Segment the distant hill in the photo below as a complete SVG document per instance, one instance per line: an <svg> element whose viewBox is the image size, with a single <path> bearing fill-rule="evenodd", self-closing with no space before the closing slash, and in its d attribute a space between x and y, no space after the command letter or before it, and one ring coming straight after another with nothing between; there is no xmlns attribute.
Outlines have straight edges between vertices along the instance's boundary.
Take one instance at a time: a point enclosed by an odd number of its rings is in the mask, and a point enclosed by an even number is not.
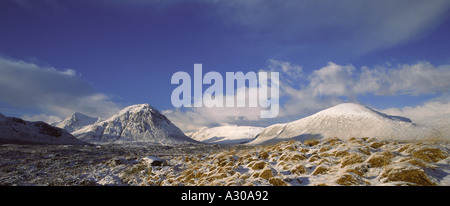
<svg viewBox="0 0 450 206"><path fill-rule="evenodd" d="M0 144L45 144L68 145L82 145L87 143L79 140L72 135L70 133L63 129L52 126L44 122L31 122L23 120L19 118L11 117L7 117L1 114L0 115Z"/></svg>
<svg viewBox="0 0 450 206"><path fill-rule="evenodd" d="M217 127L209 128L204 128L194 132L191 136L192 139L205 143L224 144L240 144L248 142L252 140L264 129L263 127L241 126L221 126Z"/></svg>
<svg viewBox="0 0 450 206"><path fill-rule="evenodd" d="M50 125L55 126L64 129L69 132L73 132L83 127L88 125L93 124L98 121L99 121L99 118L95 118L78 112L73 113L63 120L59 122L53 123Z"/></svg>
<svg viewBox="0 0 450 206"><path fill-rule="evenodd" d="M362 105L351 103L344 103L321 111L312 115L289 123L272 125L264 129L256 139L248 144L262 144L294 139L295 140L302 140L314 138L330 138L337 137L343 139L354 137L374 137L383 140L393 140L404 141L425 140L439 137L439 133L432 128L415 124L409 118L388 115Z"/></svg>

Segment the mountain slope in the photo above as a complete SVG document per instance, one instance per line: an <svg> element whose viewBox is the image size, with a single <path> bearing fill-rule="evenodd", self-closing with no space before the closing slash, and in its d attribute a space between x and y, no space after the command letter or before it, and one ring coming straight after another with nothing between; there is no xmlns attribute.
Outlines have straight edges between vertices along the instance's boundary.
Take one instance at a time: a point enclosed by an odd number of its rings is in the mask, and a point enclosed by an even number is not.
<svg viewBox="0 0 450 206"><path fill-rule="evenodd" d="M55 144L82 145L87 143L81 141L77 139L68 132L63 129L52 126L44 122L31 122L23 120L19 118L11 117L7 117L0 114L0 143L5 144Z"/></svg>
<svg viewBox="0 0 450 206"><path fill-rule="evenodd" d="M224 144L239 144L251 141L264 129L263 127L241 126L218 126L220 127L207 128L201 129L191 135L192 139L205 143Z"/></svg>
<svg viewBox="0 0 450 206"><path fill-rule="evenodd" d="M137 105L129 106L106 120L86 126L72 133L73 135L82 140L87 142L99 144L106 144L110 143L119 144L136 144L147 143L169 145L175 144L192 143L196 142L188 137L177 127L170 122L167 118L154 108L147 104L139 104Z"/></svg>
<svg viewBox="0 0 450 206"><path fill-rule="evenodd" d="M427 127L414 124L410 119L404 117L392 116L382 113L361 105L352 103L345 103L321 111L315 114L299 120L283 124L276 124L268 127L253 141L249 144L258 144L276 142L289 139L302 140L313 138L329 138L336 137L344 139L355 137L374 137L383 140L390 140L409 141L429 139L435 138L439 135L436 130Z"/></svg>
<svg viewBox="0 0 450 206"><path fill-rule="evenodd" d="M75 112L63 120L59 122L50 124L54 126L64 129L69 132L73 132L76 130L80 129L85 126L93 124L99 120L99 118L95 118L78 112Z"/></svg>
<svg viewBox="0 0 450 206"><path fill-rule="evenodd" d="M412 116L413 121L419 124L427 126L436 130L439 132L440 139L447 139L450 143L450 114L443 112L443 114L430 116L423 117L421 116Z"/></svg>

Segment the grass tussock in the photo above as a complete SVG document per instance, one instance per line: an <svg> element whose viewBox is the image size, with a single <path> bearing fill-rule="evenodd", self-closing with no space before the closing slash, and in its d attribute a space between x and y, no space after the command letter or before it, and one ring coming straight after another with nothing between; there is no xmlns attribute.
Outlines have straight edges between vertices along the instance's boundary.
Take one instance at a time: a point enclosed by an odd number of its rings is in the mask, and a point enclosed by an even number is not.
<svg viewBox="0 0 450 206"><path fill-rule="evenodd" d="M399 182L413 183L413 185L422 186L431 186L436 184L430 180L424 171L420 168L419 167L408 164L394 164L396 165L391 165L384 168L384 169L380 175L380 177L384 179L384 182Z"/></svg>
<svg viewBox="0 0 450 206"><path fill-rule="evenodd" d="M344 173L344 174L338 177L335 182L340 185L348 186L355 185L370 185L370 183L366 181L365 181L359 176L352 173Z"/></svg>
<svg viewBox="0 0 450 206"><path fill-rule="evenodd" d="M139 175L147 175L145 179L148 185L273 185L277 186L298 185L427 185L436 185L437 181L427 174L429 167L436 173L440 171L438 161L448 158L448 149L431 145L379 141L374 138L352 138L348 140L341 140L337 138L320 140L315 139L302 142L296 141L281 142L276 144L250 147L239 150L235 149L220 151L211 154L183 157L169 161L167 165L156 167L139 164L124 171L127 181Z"/></svg>
<svg viewBox="0 0 450 206"><path fill-rule="evenodd" d="M371 167L383 167L390 164L391 162L391 160L390 156L385 155L381 153L374 153L367 159L367 163L369 163Z"/></svg>
<svg viewBox="0 0 450 206"><path fill-rule="evenodd" d="M433 163L446 158L449 156L446 152L438 148L428 147L424 147L414 151L411 156L415 158L420 159L424 161L429 163Z"/></svg>
<svg viewBox="0 0 450 206"><path fill-rule="evenodd" d="M365 159L363 155L356 153L352 153L342 158L340 162L342 168L352 164L361 163L365 161Z"/></svg>

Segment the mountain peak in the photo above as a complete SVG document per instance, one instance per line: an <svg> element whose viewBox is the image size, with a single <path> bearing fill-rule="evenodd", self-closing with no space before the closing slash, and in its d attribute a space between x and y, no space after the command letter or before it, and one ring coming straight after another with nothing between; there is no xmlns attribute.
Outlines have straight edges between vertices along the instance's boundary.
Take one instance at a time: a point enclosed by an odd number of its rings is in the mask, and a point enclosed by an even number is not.
<svg viewBox="0 0 450 206"><path fill-rule="evenodd" d="M109 118L109 119L113 119L117 118L121 116L128 116L131 114L141 113L154 114L160 115L159 111L158 111L150 105L148 104L135 104L137 105L132 105L125 108L120 111L114 115Z"/></svg>
<svg viewBox="0 0 450 206"><path fill-rule="evenodd" d="M172 124L168 119L157 110L150 105L148 104L135 104L137 105L132 105L125 108L120 111L116 114L107 119L109 121L119 121L123 122L127 121L132 122L140 122L163 121L168 123L166 124Z"/></svg>
<svg viewBox="0 0 450 206"><path fill-rule="evenodd" d="M337 116L342 115L366 115L370 114L379 113L380 112L375 112L374 110L367 107L366 106L355 103L342 103L319 112L316 114L321 114Z"/></svg>
<svg viewBox="0 0 450 206"><path fill-rule="evenodd" d="M187 137L179 128L174 125L163 115L157 110L148 104L139 104L129 106L123 109L116 114L105 120L85 127L78 130L73 133L74 135L83 140L94 143L129 143L133 144L138 143L175 144L182 143L197 142Z"/></svg>
<svg viewBox="0 0 450 206"><path fill-rule="evenodd" d="M315 114L317 116L322 116L345 117L352 117L369 118L388 119L396 121L401 121L405 122L412 123L412 122L409 118L398 116L389 115L375 110L366 106L355 103L343 103L338 105L337 105L321 111Z"/></svg>
<svg viewBox="0 0 450 206"><path fill-rule="evenodd" d="M99 118L94 118L79 112L75 112L70 115L61 121L56 123L53 123L52 126L54 126L67 130L68 132L72 132L85 126L88 125L92 124L98 121Z"/></svg>
<svg viewBox="0 0 450 206"><path fill-rule="evenodd" d="M134 112L145 110L155 110L152 106L146 103L142 104L138 104L129 106L121 110L121 111L125 111Z"/></svg>
<svg viewBox="0 0 450 206"><path fill-rule="evenodd" d="M68 116L73 117L84 117L89 116L82 113L78 112L74 112L70 115Z"/></svg>
<svg viewBox="0 0 450 206"><path fill-rule="evenodd" d="M374 137L379 139L388 140L394 139L404 141L409 141L421 139L436 135L433 129L423 127L415 124L408 118L397 116L391 116L362 105L353 103L343 103L318 112L312 115L289 123L272 125L263 130L259 136L251 144L256 144L274 142L291 139L302 140L313 138L332 138L337 137L343 139L354 137Z"/></svg>

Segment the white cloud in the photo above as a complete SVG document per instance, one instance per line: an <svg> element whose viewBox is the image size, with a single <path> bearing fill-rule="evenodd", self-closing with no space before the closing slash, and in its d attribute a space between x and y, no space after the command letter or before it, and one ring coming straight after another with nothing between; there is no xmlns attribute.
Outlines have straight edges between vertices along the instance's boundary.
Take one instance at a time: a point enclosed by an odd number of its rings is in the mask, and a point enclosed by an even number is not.
<svg viewBox="0 0 450 206"><path fill-rule="evenodd" d="M303 70L302 66L286 61L282 61L273 59L269 59L267 62L268 66L264 69L261 71L266 71L266 70L275 72L279 72L281 76L280 76L284 81L280 83L285 84L293 85L299 79L303 77Z"/></svg>
<svg viewBox="0 0 450 206"><path fill-rule="evenodd" d="M63 118L73 112L81 112L92 116L107 117L118 111L121 107L113 102L107 95L96 92L88 82L82 80L75 70L69 69L61 70L51 67L42 67L35 64L17 60L8 59L0 57L0 101L8 103L17 107L38 109L47 115L24 116L31 120L35 120L39 117L50 120L56 120L56 117Z"/></svg>
<svg viewBox="0 0 450 206"><path fill-rule="evenodd" d="M420 62L415 64L406 64L393 67L380 66L376 66L372 68L366 67L362 67L359 71L351 65L344 66L331 63L324 67L312 72L308 79L307 85L299 89L285 86L284 90L290 98L283 106L287 114L298 115L305 114L305 112L330 106L344 101L344 100L356 102L358 95L370 94L381 96L416 95L443 93L450 91L450 65L434 66L427 62Z"/></svg>
<svg viewBox="0 0 450 206"><path fill-rule="evenodd" d="M233 124L236 125L254 125L265 121L259 118L260 114L260 109L256 108L244 107L239 108L239 107L228 108L226 107L215 107L211 108L203 107L198 108L189 108L183 111L179 109L167 110L163 110L162 113L184 132L196 131L197 130L204 127L210 127Z"/></svg>
<svg viewBox="0 0 450 206"><path fill-rule="evenodd" d="M49 123L53 123L61 121L61 117L53 115L40 114L38 115L25 115L21 117L23 119L29 121L43 121Z"/></svg>
<svg viewBox="0 0 450 206"><path fill-rule="evenodd" d="M386 109L381 111L388 114L401 116L410 118L414 123L431 126L435 129L440 132L443 137L448 137L450 134L450 96L444 95L443 97L439 97L428 101L422 104L414 106L408 106L400 108L392 108Z"/></svg>
<svg viewBox="0 0 450 206"><path fill-rule="evenodd" d="M442 100L436 99L434 99L426 102L420 105L412 106L408 106L400 108L392 108L384 109L383 111L390 114L395 115L409 117L420 120L423 119L428 119L426 118L434 117L450 115L450 98L445 99L447 100L440 99Z"/></svg>
<svg viewBox="0 0 450 206"><path fill-rule="evenodd" d="M396 68L388 67L378 67L371 69L364 67L360 76L360 78L356 86L355 92L362 93L372 92L378 95L413 95L430 94L438 92L445 92L450 91L450 69L450 65L434 66L427 62L419 62L419 63L411 65L406 64L397 66Z"/></svg>
<svg viewBox="0 0 450 206"><path fill-rule="evenodd" d="M204 127L210 127L222 125L227 125L231 124L236 125L257 125L270 120L260 118L261 114L261 111L267 111L268 109L260 106L254 107L248 106L250 98L255 98L255 96L248 94L258 93L258 88L250 88L244 87L235 90L235 95L223 95L222 98L224 107L197 107L185 108L182 110L177 108L172 110L165 110L161 112L168 117L175 125L185 132L194 131ZM237 101L243 97L245 98L246 106L244 107L226 107L226 99L231 98ZM254 101L258 102L259 98ZM219 96L223 94L215 94Z"/></svg>
<svg viewBox="0 0 450 206"><path fill-rule="evenodd" d="M343 66L330 62L327 66L313 72L310 78L308 89L311 91L313 96L332 96L349 95L351 90L354 83L352 76L352 74L355 69L353 66Z"/></svg>

